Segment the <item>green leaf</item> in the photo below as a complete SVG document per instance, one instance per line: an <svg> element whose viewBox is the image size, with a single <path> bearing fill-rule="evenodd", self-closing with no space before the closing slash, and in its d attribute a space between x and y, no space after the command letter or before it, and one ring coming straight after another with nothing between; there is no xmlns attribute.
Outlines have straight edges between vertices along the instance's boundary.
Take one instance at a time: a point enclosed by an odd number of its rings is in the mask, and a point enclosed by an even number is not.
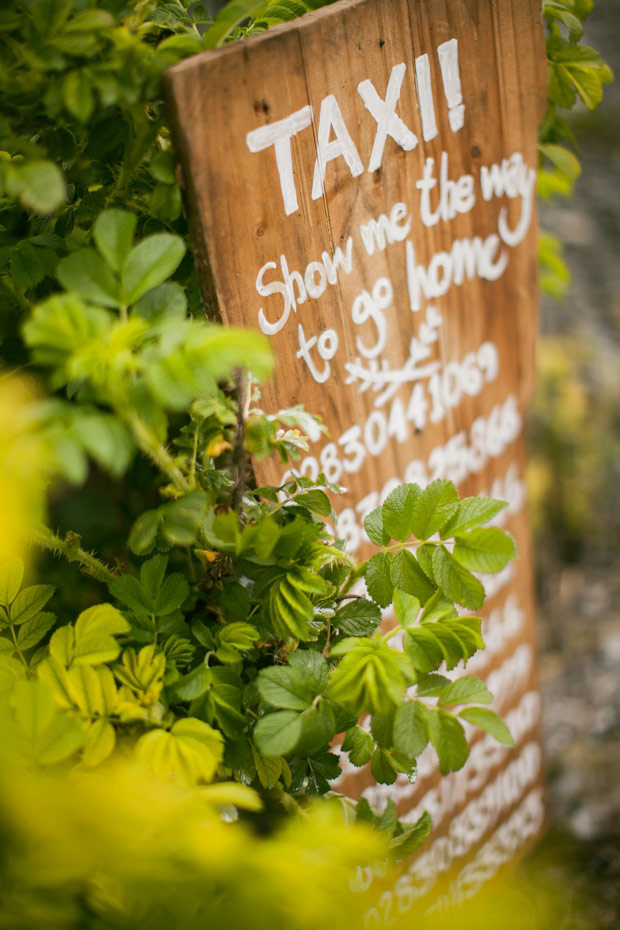
<svg viewBox="0 0 620 930"><path fill-rule="evenodd" d="M32 618L41 611L53 595L55 591L55 587L51 585L35 585L23 589L15 598L9 611L10 622L14 625L22 624Z"/></svg>
<svg viewBox="0 0 620 930"><path fill-rule="evenodd" d="M75 648L72 661L77 664L96 665L111 661L117 658L120 653L120 647L113 636L130 631L130 627L128 623L120 612L110 604L100 604L89 608L80 614L75 624Z"/></svg>
<svg viewBox="0 0 620 930"><path fill-rule="evenodd" d="M12 250L10 268L11 275L18 287L25 291L35 287L39 283L49 274L52 269L48 270L41 258L46 254L48 250L38 249L25 239ZM54 256L54 264L57 257Z"/></svg>
<svg viewBox="0 0 620 930"><path fill-rule="evenodd" d="M394 586L404 592L415 597L424 605L435 593L435 588L420 566L415 556L404 548L394 556L391 566L391 575Z"/></svg>
<svg viewBox="0 0 620 930"><path fill-rule="evenodd" d="M302 733L295 750L296 754L300 756L310 757L322 750L327 750L336 728L334 712L331 705L328 701L322 700L317 705L310 708L301 715Z"/></svg>
<svg viewBox="0 0 620 930"><path fill-rule="evenodd" d="M160 530L163 537L170 546L183 546L190 545L195 542L197 534L206 515L208 507L208 499L206 493L201 489L197 489L170 503L163 505L159 508L160 522ZM221 516L226 517L232 515L226 514ZM232 516L236 519L234 512Z"/></svg>
<svg viewBox="0 0 620 930"><path fill-rule="evenodd" d="M431 621L448 617L456 617L457 613L453 602L449 600L443 595L441 591L437 590L433 597L429 599L424 608L421 619L424 622Z"/></svg>
<svg viewBox="0 0 620 930"><path fill-rule="evenodd" d="M165 184L175 184L175 169L174 156L172 151L167 150L165 151L160 151L153 156L149 164L149 170L152 176L155 180Z"/></svg>
<svg viewBox="0 0 620 930"><path fill-rule="evenodd" d="M137 219L136 215L127 211L119 209L108 209L99 214L93 226L93 237L99 252L113 271L120 273L132 247Z"/></svg>
<svg viewBox="0 0 620 930"><path fill-rule="evenodd" d="M185 245L180 237L166 233L158 233L144 239L131 250L122 271L122 289L125 303L134 304L143 294L162 283L174 273L185 253Z"/></svg>
<svg viewBox="0 0 620 930"><path fill-rule="evenodd" d="M391 798L388 798L385 808L381 816L376 822L376 828L387 833L391 837L398 823L396 808L394 802Z"/></svg>
<svg viewBox="0 0 620 930"><path fill-rule="evenodd" d="M350 601L338 610L332 619L332 625L346 635L354 637L367 636L374 632L381 622L381 612L375 603L364 598Z"/></svg>
<svg viewBox="0 0 620 930"><path fill-rule="evenodd" d="M14 194L25 208L40 214L51 214L65 201L66 195L65 181L62 172L57 165L45 160L30 160L17 166L12 167L14 174L14 181L12 185Z"/></svg>
<svg viewBox="0 0 620 930"><path fill-rule="evenodd" d="M418 696L431 697L438 697L451 682L447 677L438 674L432 673L419 679L417 687Z"/></svg>
<svg viewBox="0 0 620 930"><path fill-rule="evenodd" d="M387 553L381 552L376 554L368 561L366 569L366 583L369 595L379 606L386 607L391 603L394 587L390 571L390 557Z"/></svg>
<svg viewBox="0 0 620 930"><path fill-rule="evenodd" d="M373 737L359 726L355 726L347 731L342 746L342 750L349 753L349 759L352 764L357 767L361 767L367 764L370 760L375 750L375 743Z"/></svg>
<svg viewBox="0 0 620 930"><path fill-rule="evenodd" d="M65 760L75 753L82 744L84 736L83 728L75 718L58 711L53 693L47 683L39 680L17 682L14 688L12 700L19 726L26 741L24 748L26 754L40 765L53 765Z"/></svg>
<svg viewBox="0 0 620 930"><path fill-rule="evenodd" d="M364 522L364 527L369 538L376 546L386 546L390 541L390 535L384 530L383 523L383 512L382 507L377 507L366 516Z"/></svg>
<svg viewBox="0 0 620 930"><path fill-rule="evenodd" d="M411 521L413 532L418 539L426 540L441 530L446 523L456 513L458 506L458 494L452 482L440 479L431 483L417 496L413 506Z"/></svg>
<svg viewBox="0 0 620 930"><path fill-rule="evenodd" d="M564 3L543 2L543 13L548 21L555 19L567 27L572 38L579 39L583 33L583 26L579 18L569 11ZM572 1L568 0L569 4Z"/></svg>
<svg viewBox="0 0 620 930"><path fill-rule="evenodd" d="M452 771L458 771L465 763L469 754L469 749L463 728L457 719L450 714L442 710L437 709L430 712L428 723L429 735L439 759L440 773L445 775Z"/></svg>
<svg viewBox="0 0 620 930"><path fill-rule="evenodd" d="M33 348L35 359L42 364L61 367L65 365L70 357L84 348L90 349L92 343L107 337L112 327L112 318L109 312L100 307L88 306L76 295L70 293L55 295L36 305L30 317L24 325L23 330L26 343ZM67 374L63 371L63 377L68 378Z"/></svg>
<svg viewBox="0 0 620 930"><path fill-rule="evenodd" d="M173 282L166 282L144 294L133 307L133 311L148 321L154 326L166 322L185 319L187 312L187 299L181 286Z"/></svg>
<svg viewBox="0 0 620 930"><path fill-rule="evenodd" d="M150 510L143 513L135 522L130 531L128 539L128 547L137 555L147 555L153 548L160 523L160 516L158 510Z"/></svg>
<svg viewBox="0 0 620 930"><path fill-rule="evenodd" d="M574 102L575 89L589 109L593 110L602 102L603 84L609 82L614 76L595 50L587 46L571 44L560 39L547 45L549 68L549 100L560 107L571 107Z"/></svg>
<svg viewBox="0 0 620 930"><path fill-rule="evenodd" d="M446 627L453 630L461 638L463 638L463 633L467 631L467 641L472 643L476 650L485 650L485 645L484 640L481 634L481 617L465 616L457 619L448 619L441 621Z"/></svg>
<svg viewBox="0 0 620 930"><path fill-rule="evenodd" d="M421 606L419 599L407 593L396 587L394 594L393 601L396 617L400 626L406 629L410 626L416 623Z"/></svg>
<svg viewBox="0 0 620 930"><path fill-rule="evenodd" d="M127 469L135 451L134 441L127 426L114 415L109 414L99 413L86 413L77 419L75 428L79 433L80 440L88 452L95 461L106 469L115 477L120 477Z"/></svg>
<svg viewBox="0 0 620 930"><path fill-rule="evenodd" d="M576 181L581 173L581 168L580 163L576 156L569 150L562 146L554 144L539 144L539 152L553 164L557 170L561 172L571 182Z"/></svg>
<svg viewBox="0 0 620 930"><path fill-rule="evenodd" d="M216 15L214 23L204 36L203 45L205 49L212 49L222 45L235 28L245 20L262 14L269 5L268 0L233 0L223 7Z"/></svg>
<svg viewBox="0 0 620 930"><path fill-rule="evenodd" d="M109 757L116 745L116 731L109 721L102 716L94 720L86 732L84 749L82 755L82 763L88 767L96 767Z"/></svg>
<svg viewBox="0 0 620 930"><path fill-rule="evenodd" d="M324 657L318 652L308 649L298 649L288 657L288 663L295 673L302 676L312 690L314 695L322 693L327 686L329 673L329 667Z"/></svg>
<svg viewBox="0 0 620 930"><path fill-rule="evenodd" d="M208 785L201 789L201 795L208 803L221 807L228 807L232 805L240 809L257 812L263 809L263 803L257 792L247 786L232 782L226 782Z"/></svg>
<svg viewBox="0 0 620 930"><path fill-rule="evenodd" d="M459 642L462 658L465 664L480 648L484 649L484 644L480 646L481 637L477 635L475 631L458 621L450 620L444 620L437 624L437 628L448 633Z"/></svg>
<svg viewBox="0 0 620 930"><path fill-rule="evenodd" d="M4 562L0 568L0 605L7 607L11 604L18 594L23 579L24 569L24 565L23 560L19 557L15 556Z"/></svg>
<svg viewBox="0 0 620 930"><path fill-rule="evenodd" d="M35 616L23 623L18 632L17 639L18 648L23 651L29 649L38 643L54 625L56 617L53 613L47 612L40 612Z"/></svg>
<svg viewBox="0 0 620 930"><path fill-rule="evenodd" d="M309 635L309 622L313 615L312 603L303 591L298 587L295 573L291 572L277 580L271 587L268 600L270 620L277 635L286 640L293 638L302 641L307 640Z"/></svg>
<svg viewBox="0 0 620 930"><path fill-rule="evenodd" d="M159 554L144 562L140 568L140 583L145 593L150 600L154 602L158 595L163 584L168 563L168 555Z"/></svg>
<svg viewBox="0 0 620 930"><path fill-rule="evenodd" d="M181 700L190 701L202 696L213 684L213 677L211 669L202 664L180 679L174 685L174 692Z"/></svg>
<svg viewBox="0 0 620 930"><path fill-rule="evenodd" d="M314 489L297 494L293 499L294 503L305 507L311 511L326 517L330 516L332 512L332 506L330 501L326 494L319 489Z"/></svg>
<svg viewBox="0 0 620 930"><path fill-rule="evenodd" d="M274 787L282 774L284 759L280 756L273 757L261 756L253 745L251 748L257 775L262 786L268 790Z"/></svg>
<svg viewBox="0 0 620 930"><path fill-rule="evenodd" d="M454 549L453 556L456 561L470 570L487 573L497 572L503 569L516 554L516 548L514 540L508 533L496 528L474 529L458 537Z"/></svg>
<svg viewBox="0 0 620 930"><path fill-rule="evenodd" d="M196 346L196 354L215 380L220 381L231 378L236 368L242 367L252 372L258 380L263 380L271 373L273 366L273 358L270 345L266 337L257 332L231 327L224 327L220 325L200 329L200 342Z"/></svg>
<svg viewBox="0 0 620 930"><path fill-rule="evenodd" d="M371 723L371 733L377 744L383 748L390 749L393 743L393 739L394 707L391 707L389 711L384 713L376 712L372 714Z"/></svg>
<svg viewBox="0 0 620 930"><path fill-rule="evenodd" d="M180 573L175 573L168 576L163 583L157 594L154 604L154 612L159 616L165 616L179 609L188 596L189 592L189 586L184 576Z"/></svg>
<svg viewBox="0 0 620 930"><path fill-rule="evenodd" d="M311 704L315 696L315 691L302 675L293 669L281 666L262 669L257 680L259 692L262 698L274 707L302 711Z"/></svg>
<svg viewBox="0 0 620 930"><path fill-rule="evenodd" d="M371 772L374 778L378 783L392 785L396 779L398 773L392 762L390 754L385 750L381 748L377 748L372 756L371 765Z"/></svg>
<svg viewBox="0 0 620 930"><path fill-rule="evenodd" d="M290 710L282 710L262 717L258 722L254 731L254 739L261 754L268 756L274 756L287 755L293 751L302 734L302 723L300 715Z"/></svg>
<svg viewBox="0 0 620 930"><path fill-rule="evenodd" d="M122 603L138 614L150 614L152 611L152 604L150 600L139 581L134 577L125 573L111 581L108 586L111 594Z"/></svg>
<svg viewBox="0 0 620 930"><path fill-rule="evenodd" d="M396 711L393 730L394 748L408 759L416 758L423 750L429 741L428 722L429 711L419 700L402 704Z"/></svg>
<svg viewBox="0 0 620 930"><path fill-rule="evenodd" d="M485 596L483 585L442 546L423 546L418 549L418 559L421 565L449 600L471 609L476 610L480 608L484 602Z"/></svg>
<svg viewBox="0 0 620 930"><path fill-rule="evenodd" d="M404 648L407 655L410 659L414 668L424 674L433 671L439 667L446 657L440 643L428 627L425 626L407 631L404 640Z"/></svg>
<svg viewBox="0 0 620 930"><path fill-rule="evenodd" d="M246 651L252 648L253 644L260 639L260 635L256 628L250 624L245 622L231 622L220 628L218 632L218 639L220 643L233 648L237 650Z"/></svg>
<svg viewBox="0 0 620 930"><path fill-rule="evenodd" d="M95 99L91 81L85 70L75 70L67 73L64 78L62 88L62 95L64 104L67 109L80 123L87 123L95 107Z"/></svg>
<svg viewBox="0 0 620 930"><path fill-rule="evenodd" d="M415 523L414 512L422 492L418 486L413 484L403 484L394 489L387 497L382 508L383 527L384 531L389 537L402 542L408 540L412 533Z"/></svg>
<svg viewBox="0 0 620 930"><path fill-rule="evenodd" d="M116 24L115 19L111 13L103 9L90 9L77 13L74 17L69 20L64 29L65 33L85 32L89 33L101 29L112 29Z"/></svg>
<svg viewBox="0 0 620 930"><path fill-rule="evenodd" d="M468 659L468 653L461 639L450 629L442 623L438 622L433 625L433 633L439 642L444 653L447 669L451 670L457 666L460 662Z"/></svg>
<svg viewBox="0 0 620 930"><path fill-rule="evenodd" d="M476 725L491 735L500 743L509 746L514 746L515 742L507 726L496 713L486 708L468 708L459 712L458 716L472 724Z"/></svg>
<svg viewBox="0 0 620 930"><path fill-rule="evenodd" d="M75 643L75 632L73 626L66 625L61 627L52 635L49 646L50 657L61 666L65 668L69 667L72 661Z"/></svg>
<svg viewBox="0 0 620 930"><path fill-rule="evenodd" d="M439 706L449 706L467 703L489 703L493 700L493 696L483 681L472 675L468 675L456 680L442 692L439 701Z"/></svg>
<svg viewBox="0 0 620 930"><path fill-rule="evenodd" d="M150 766L156 774L163 778L176 778L189 787L199 782L211 782L222 759L224 746L222 734L205 723L195 718L188 717L177 720L169 732L162 730L154 730L141 737L136 744L136 755Z"/></svg>
<svg viewBox="0 0 620 930"><path fill-rule="evenodd" d="M390 854L392 858L399 860L407 858L416 850L422 846L432 831L433 825L432 820L428 812L425 811L416 823L410 827L406 827L404 831L399 835L394 837L391 842Z"/></svg>
<svg viewBox="0 0 620 930"><path fill-rule="evenodd" d="M344 655L343 659L331 674L329 690L334 701L357 714L367 711L388 714L394 706L399 704L405 691L405 672L410 671L408 660L400 653L386 645L379 635L370 640L365 638L346 640L339 643L331 650L331 656Z"/></svg>
<svg viewBox="0 0 620 930"><path fill-rule="evenodd" d="M64 288L77 294L84 300L106 307L119 307L118 284L111 270L98 253L91 249L82 249L67 256L58 263L57 276Z"/></svg>
<svg viewBox="0 0 620 930"><path fill-rule="evenodd" d="M470 497L461 499L455 512L441 530L442 539L458 535L471 528L482 526L491 520L508 506L507 502L486 497Z"/></svg>

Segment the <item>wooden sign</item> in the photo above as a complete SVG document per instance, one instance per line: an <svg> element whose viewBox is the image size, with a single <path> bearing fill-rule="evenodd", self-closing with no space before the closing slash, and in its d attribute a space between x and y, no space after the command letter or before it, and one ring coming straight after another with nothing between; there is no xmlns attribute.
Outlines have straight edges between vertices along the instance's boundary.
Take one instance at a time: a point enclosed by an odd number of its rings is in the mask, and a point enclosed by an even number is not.
<svg viewBox="0 0 620 930"><path fill-rule="evenodd" d="M417 784L400 777L391 788L374 784L367 770L348 769L338 788L380 804L392 796L406 821L428 808L435 822L434 834L386 899L385 907L405 911L445 873L454 875L449 894L456 901L469 894L539 832L543 818L531 572L523 482L523 417L532 386L537 319L536 199L537 130L546 102L546 64L539 0L345 0L262 35L185 61L167 72L167 89L175 149L180 160L205 296L218 307L223 323L256 327L270 338L278 367L262 394L268 412L300 403L323 418L330 432L300 461L299 472L316 479L320 472L349 490L333 501L338 514L337 533L358 558L373 552L363 528L363 518L403 480L423 485L440 476L453 479L462 495L484 493L510 501L503 522L517 540L521 558L499 575L483 579L488 595L485 619L487 650L467 667L486 679L518 745L509 751L478 731L471 734L471 758L461 771L440 780L431 750L422 754ZM256 465L258 482L279 485L284 477L276 461ZM378 877L360 872L360 888Z"/></svg>

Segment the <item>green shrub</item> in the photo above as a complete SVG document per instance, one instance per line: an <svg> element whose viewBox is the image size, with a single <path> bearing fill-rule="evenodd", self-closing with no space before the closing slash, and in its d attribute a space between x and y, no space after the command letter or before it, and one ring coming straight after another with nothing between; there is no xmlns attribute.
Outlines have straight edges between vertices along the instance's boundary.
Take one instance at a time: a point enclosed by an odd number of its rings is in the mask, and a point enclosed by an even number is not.
<svg viewBox="0 0 620 930"><path fill-rule="evenodd" d="M443 774L461 768L469 753L462 720L511 745L506 725L485 706L493 696L470 674L451 681L437 672L444 661L450 670L482 648L479 619L456 610L481 608L485 590L472 572L499 572L515 554L510 536L486 525L505 505L483 498L459 500L451 482L401 486L365 520L377 554L356 566L325 527L333 509L325 490L338 492L326 479L293 479L280 488L252 486L249 461L276 453L284 464L296 460L323 426L300 407L265 416L257 385L272 369L268 347L257 333L221 329L205 320L162 106L161 79L164 68L190 54L302 13L307 3L230 3L207 31L201 6L152 0L90 4L84 0L9 0L0 15L3 49L0 78L6 108L0 123L0 278L3 301L2 361L10 368L29 367L39 396L24 396L14 411L0 398L10 434L2 459L4 482L35 472L14 501L16 513L31 500L30 523L41 515L42 481L55 480L47 523L26 527L29 538L63 561L41 560L36 584L22 585L23 563L17 555L0 566L0 711L6 735L2 748L0 822L8 852L0 861L5 901L0 927L246 925L261 905L264 922L309 927L359 908L339 893L354 862L404 857L422 843L432 827L428 815L406 827L397 822L392 804L380 815L366 804L315 805L341 771L333 740L340 737L352 763L390 785L400 772L414 779L418 754L431 742ZM324 891L316 906L296 907L311 884ZM380 632L381 611L393 603L396 620L390 632ZM252 842L250 828L270 838ZM401 635L403 652L388 645Z"/></svg>

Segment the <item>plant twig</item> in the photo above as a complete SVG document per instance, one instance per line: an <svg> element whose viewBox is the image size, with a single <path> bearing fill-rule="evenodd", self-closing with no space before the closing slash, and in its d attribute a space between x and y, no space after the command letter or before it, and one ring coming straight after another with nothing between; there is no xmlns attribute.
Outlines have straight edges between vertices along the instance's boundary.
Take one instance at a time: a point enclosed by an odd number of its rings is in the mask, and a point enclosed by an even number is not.
<svg viewBox="0 0 620 930"><path fill-rule="evenodd" d="M191 486L170 454L158 439L154 432L134 411L117 409L118 414L123 417L130 427L137 443L142 451L170 480L177 490L183 494L187 493L191 490Z"/></svg>
<svg viewBox="0 0 620 930"><path fill-rule="evenodd" d="M237 400L237 424L232 458L235 469L236 479L232 497L232 506L235 511L239 510L241 506L245 489L245 456L243 443L245 423L245 395L246 385L242 369L238 367L235 372L235 380Z"/></svg>
<svg viewBox="0 0 620 930"><path fill-rule="evenodd" d="M32 541L43 548L51 551L58 555L63 556L70 562L75 561L79 563L84 573L103 583L110 583L117 576L104 562L85 550L77 544L79 537L68 534L65 539L54 533L42 523L31 534Z"/></svg>

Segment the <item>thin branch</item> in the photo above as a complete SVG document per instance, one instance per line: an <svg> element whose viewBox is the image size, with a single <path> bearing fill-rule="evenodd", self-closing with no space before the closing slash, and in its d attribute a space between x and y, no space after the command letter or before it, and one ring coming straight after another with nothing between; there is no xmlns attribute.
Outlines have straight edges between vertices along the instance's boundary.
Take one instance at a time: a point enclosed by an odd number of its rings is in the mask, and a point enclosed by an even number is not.
<svg viewBox="0 0 620 930"><path fill-rule="evenodd" d="M124 418L132 430L135 439L141 450L169 479L179 492L185 494L191 490L191 486L170 454L159 440L154 432L133 410L116 410Z"/></svg>
<svg viewBox="0 0 620 930"><path fill-rule="evenodd" d="M47 527L42 524L33 531L31 538L33 542L43 548L51 551L60 556L64 556L69 562L75 561L79 563L83 572L101 582L109 583L115 579L116 575L105 563L75 543L71 538L69 534L65 539L54 533Z"/></svg>
<svg viewBox="0 0 620 930"><path fill-rule="evenodd" d="M233 490L232 505L235 512L240 509L245 489L246 481L245 454L243 445L245 424L245 398L246 384L242 369L238 367L235 372L235 379L237 399L237 424L232 459L236 474L236 482Z"/></svg>

